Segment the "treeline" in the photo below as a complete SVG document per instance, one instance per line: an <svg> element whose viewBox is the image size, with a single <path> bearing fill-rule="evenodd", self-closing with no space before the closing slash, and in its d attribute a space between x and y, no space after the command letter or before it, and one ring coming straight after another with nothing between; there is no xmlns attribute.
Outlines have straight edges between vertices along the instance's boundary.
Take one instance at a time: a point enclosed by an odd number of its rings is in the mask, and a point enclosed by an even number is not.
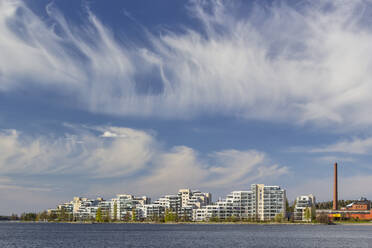
<svg viewBox="0 0 372 248"><path fill-rule="evenodd" d="M0 221L15 221L20 220L20 218L17 214L13 214L10 216L0 216Z"/></svg>
<svg viewBox="0 0 372 248"><path fill-rule="evenodd" d="M8 216L0 216L0 221L9 221L10 219L10 217Z"/></svg>
<svg viewBox="0 0 372 248"><path fill-rule="evenodd" d="M56 222L82 222L80 221L89 222L105 223L122 222L143 222L166 223L182 223L191 222L192 220L189 216L185 215L179 215L175 212L168 209L161 215L155 215L149 218L143 219L137 218L137 214L135 210L128 213L120 220L114 217L112 218L108 211L105 211L99 208L98 209L95 218L81 219L74 218L72 214L62 210L56 213L49 213L45 211L40 213L24 213L19 216L13 214L12 217L7 217L14 220L27 221ZM263 221L252 219L242 219L235 216L232 216L225 219L221 219L216 217L212 217L208 222L268 222L270 221ZM277 214L272 222L277 222L279 223L285 221L283 214Z"/></svg>
<svg viewBox="0 0 372 248"><path fill-rule="evenodd" d="M332 209L333 205L333 201L327 201L325 202L320 202L316 203L316 209ZM338 202L338 206L341 207L345 207L355 201L353 200L339 200Z"/></svg>
<svg viewBox="0 0 372 248"><path fill-rule="evenodd" d="M65 212L66 211L61 211L57 214L49 214L45 211L38 213L31 212L29 213L22 213L21 215L13 214L6 219L6 220L13 221L46 221L71 221L73 220L72 215Z"/></svg>

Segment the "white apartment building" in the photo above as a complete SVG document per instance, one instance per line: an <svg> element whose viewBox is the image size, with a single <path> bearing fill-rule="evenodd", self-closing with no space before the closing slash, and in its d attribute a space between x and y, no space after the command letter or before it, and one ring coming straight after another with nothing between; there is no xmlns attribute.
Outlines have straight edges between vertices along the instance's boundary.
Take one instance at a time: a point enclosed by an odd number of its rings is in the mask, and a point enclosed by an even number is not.
<svg viewBox="0 0 372 248"><path fill-rule="evenodd" d="M214 219L224 220L229 219L246 220L251 219L264 221L273 219L277 215L282 213L284 218L285 212L286 195L285 190L277 186L266 186L262 184L251 184L251 190L241 191L234 191L227 195L225 199L212 204L212 194L201 192L197 190L184 189L180 189L177 195L166 195L160 198L152 204L150 198L145 196L141 197L137 197L129 194L119 194L114 198L108 201L98 198L94 200L78 197L74 197L73 201L60 205L53 212L57 212L62 209L69 213L72 212L75 220L91 220L96 218L97 209L101 209L102 218L109 218L117 220L128 220L132 219L135 213L137 219L146 219L155 220L164 216L165 210L168 209L177 215L179 219L187 221L191 220L198 221L202 221ZM299 210L302 205L298 205Z"/></svg>
<svg viewBox="0 0 372 248"><path fill-rule="evenodd" d="M262 184L253 184L250 191L234 191L227 195L226 199L219 201L212 205L208 205L198 209L194 209L193 214L193 221L203 221L215 219L224 220L231 218L232 219L247 220L249 219L266 221L274 219L276 215L281 214L285 215L285 209L286 197L285 190L280 188L279 186L266 186Z"/></svg>
<svg viewBox="0 0 372 248"><path fill-rule="evenodd" d="M263 184L251 184L251 191L253 192L252 199L253 208L252 215L254 219L263 221L270 220L274 219L276 215L281 214L285 217L286 205L286 193L284 189L282 189L278 186L266 186Z"/></svg>
<svg viewBox="0 0 372 248"><path fill-rule="evenodd" d="M142 206L146 204L150 204L151 200L150 198L146 196L138 197L128 194L118 194L116 198L111 199L111 209L111 218L113 219L122 220L126 220L130 218L132 218L132 211L137 209L135 208Z"/></svg>
<svg viewBox="0 0 372 248"><path fill-rule="evenodd" d="M164 215L166 208L173 212L177 214L178 218L187 221L191 221L193 217L193 209L207 201L204 195L199 199L198 196L199 192L201 194L199 190L195 196L192 196L194 192L188 189L181 189L177 195L166 195L160 198L154 202L154 206L155 205L161 206L163 211L161 215ZM195 203L195 207L193 204L191 203Z"/></svg>
<svg viewBox="0 0 372 248"><path fill-rule="evenodd" d="M73 214L75 219L80 220L90 220L95 219L97 210L98 208L98 204L104 199L98 198L96 200L84 198L74 197L74 212ZM80 206L76 209L75 210L75 206Z"/></svg>
<svg viewBox="0 0 372 248"><path fill-rule="evenodd" d="M143 220L145 219L155 221L159 219L163 216L165 211L165 207L158 204L146 204L138 207L138 218Z"/></svg>
<svg viewBox="0 0 372 248"><path fill-rule="evenodd" d="M196 221L213 220L211 219L225 220L230 218L241 219L248 219L250 215L250 211L252 207L252 192L248 191L233 191L231 194L227 195L226 199L219 201L212 205L208 205L202 208L198 209L194 209L193 216L193 220Z"/></svg>
<svg viewBox="0 0 372 248"><path fill-rule="evenodd" d="M165 209L169 209L174 212L178 213L178 212L181 208L181 197L177 195L166 195L166 196L159 198L156 202L155 200L154 204L157 204L165 208Z"/></svg>
<svg viewBox="0 0 372 248"><path fill-rule="evenodd" d="M315 216L315 205L316 203L315 198L316 197L311 194L310 195L306 195L300 196L297 197L296 200L294 211L294 220L306 221L310 221L313 216ZM309 218L306 218L306 211L309 211Z"/></svg>
<svg viewBox="0 0 372 248"><path fill-rule="evenodd" d="M209 204L211 204L212 200L212 196L211 193L205 193L198 190L183 189L179 189L178 195L181 199L181 207L185 207L200 208Z"/></svg>
<svg viewBox="0 0 372 248"><path fill-rule="evenodd" d="M189 189L181 189L178 191L178 195L181 199L181 206L187 206L192 195L192 191Z"/></svg>

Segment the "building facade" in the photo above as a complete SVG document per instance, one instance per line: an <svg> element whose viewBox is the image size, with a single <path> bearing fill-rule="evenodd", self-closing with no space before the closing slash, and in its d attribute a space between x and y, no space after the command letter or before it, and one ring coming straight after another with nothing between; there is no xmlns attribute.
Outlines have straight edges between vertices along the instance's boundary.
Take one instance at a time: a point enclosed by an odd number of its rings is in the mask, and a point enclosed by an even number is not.
<svg viewBox="0 0 372 248"><path fill-rule="evenodd" d="M298 196L296 199L294 211L294 220L301 221L310 221L311 219L315 217L315 203L316 205L315 197L312 194L308 195Z"/></svg>
<svg viewBox="0 0 372 248"><path fill-rule="evenodd" d="M117 220L121 221L138 220L143 220L158 221L164 220L166 213L170 213L174 216L176 221L192 221L227 220L271 220L281 213L284 217L286 199L285 190L277 186L266 186L262 184L252 184L251 190L241 191L234 191L227 195L225 199L212 203L212 195L198 190L180 189L176 195L166 195L151 203L151 199L145 196L141 197L137 197L129 194L119 194L114 198L108 201L101 198L93 199L78 197L74 197L71 202L59 205L56 209L51 209L49 213L60 213L62 208L64 213L70 213L74 219L79 221L95 220L99 210L103 221Z"/></svg>
<svg viewBox="0 0 372 248"><path fill-rule="evenodd" d="M262 184L253 184L250 191L234 191L227 195L225 199L217 201L215 204L205 206L193 211L193 220L196 221L225 220L256 220L265 221L272 220L276 217L281 215L284 219L285 214L286 198L286 192L278 186L266 186Z"/></svg>

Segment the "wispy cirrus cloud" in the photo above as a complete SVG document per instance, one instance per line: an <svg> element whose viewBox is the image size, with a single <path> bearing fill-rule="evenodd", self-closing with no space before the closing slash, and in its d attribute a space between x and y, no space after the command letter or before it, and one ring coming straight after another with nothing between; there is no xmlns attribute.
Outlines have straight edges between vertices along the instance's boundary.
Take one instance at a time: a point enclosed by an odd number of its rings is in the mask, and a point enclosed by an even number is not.
<svg viewBox="0 0 372 248"><path fill-rule="evenodd" d="M282 2L264 6L259 3L245 15L241 15L234 4L222 1L193 1L189 8L190 14L202 24L202 30L187 27L181 32L166 31L161 35L145 31L150 47L140 47L126 38L125 42L114 38L113 30L106 26L90 11L86 10L86 19L83 24L75 25L65 18L52 4L46 7L50 19L46 21L31 11L23 1L1 0L0 5L0 51L2 55L0 61L0 90L6 92L19 89L24 89L33 84L48 88L57 87L78 102L77 107L91 111L118 115L157 116L172 118L188 118L206 113L294 123L312 123L351 128L372 125L369 110L372 106L370 69L372 61L369 55L372 51L372 31L368 22L370 1L304 1L294 6Z"/></svg>

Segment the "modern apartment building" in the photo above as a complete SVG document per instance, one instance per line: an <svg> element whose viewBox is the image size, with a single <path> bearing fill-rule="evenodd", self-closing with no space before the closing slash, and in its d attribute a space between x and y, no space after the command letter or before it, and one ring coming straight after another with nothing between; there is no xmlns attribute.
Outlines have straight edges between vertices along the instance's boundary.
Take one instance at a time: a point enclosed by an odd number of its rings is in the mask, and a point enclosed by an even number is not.
<svg viewBox="0 0 372 248"><path fill-rule="evenodd" d="M181 197L178 195L165 195L165 196L160 198L153 203L164 207L165 209L169 209L174 212L178 213L178 212L181 208Z"/></svg>
<svg viewBox="0 0 372 248"><path fill-rule="evenodd" d="M266 186L263 184L252 184L251 186L253 206L252 213L252 217L257 220L265 221L274 219L277 214L282 214L284 219L286 208L285 210L286 204L286 191L279 186Z"/></svg>
<svg viewBox="0 0 372 248"><path fill-rule="evenodd" d="M241 191L234 191L227 195L225 199L212 203L212 197L211 193L205 193L198 190L180 189L177 195L166 195L160 198L151 205L151 199L145 196L141 197L137 197L129 194L119 194L113 199L106 201L101 198L93 199L78 197L74 197L71 202L59 205L56 209L52 209L49 211L57 214L63 209L65 213L72 213L74 220L95 220L99 208L103 219L119 220L124 221L135 219L138 220L159 220L163 218L167 209L176 215L178 220L191 221L189 220L202 221L215 219L226 220L245 220L249 219L260 220L270 220L282 212L284 217L286 197L285 190L277 186L266 186L262 184L252 184L251 190Z"/></svg>
<svg viewBox="0 0 372 248"><path fill-rule="evenodd" d="M165 210L165 207L158 204L144 204L146 205L139 206L138 209L138 219L143 220L147 220L156 221L160 219L164 214Z"/></svg>
<svg viewBox="0 0 372 248"><path fill-rule="evenodd" d="M134 210L136 210L136 208L151 203L151 199L150 198L146 196L138 197L128 194L118 194L116 198L111 199L111 217L112 219L121 220L128 220L132 218L133 209Z"/></svg>
<svg viewBox="0 0 372 248"><path fill-rule="evenodd" d="M315 201L315 197L311 194L309 195L298 196L296 199L294 211L294 220L306 221L310 221L313 216L315 216L315 206L316 202Z"/></svg>
<svg viewBox="0 0 372 248"><path fill-rule="evenodd" d="M189 189L181 189L178 191L178 195L181 199L181 206L187 206L192 195L192 191Z"/></svg>
<svg viewBox="0 0 372 248"><path fill-rule="evenodd" d="M280 188L279 186L266 186L262 184L253 184L250 191L233 191L223 200L218 201L212 205L208 205L198 209L195 209L193 213L193 221L202 221L215 219L224 220L228 219L249 220L248 219L265 221L274 219L279 214L285 215L285 209L286 197L285 190Z"/></svg>
<svg viewBox="0 0 372 248"><path fill-rule="evenodd" d="M212 203L212 194L210 193L205 193L198 190L183 189L179 189L178 195L181 199L181 207L185 207L200 208L207 205Z"/></svg>
<svg viewBox="0 0 372 248"><path fill-rule="evenodd" d="M310 221L313 216L315 216L315 196L311 195L304 195L296 197L296 202L293 214L294 216L294 220Z"/></svg>
<svg viewBox="0 0 372 248"><path fill-rule="evenodd" d="M74 219L79 220L88 220L95 219L97 211L99 207L99 203L104 200L102 198L92 199L83 198L75 197L74 199L75 203L77 203L74 207L74 214L73 212ZM75 206L80 206L76 209L75 210Z"/></svg>

